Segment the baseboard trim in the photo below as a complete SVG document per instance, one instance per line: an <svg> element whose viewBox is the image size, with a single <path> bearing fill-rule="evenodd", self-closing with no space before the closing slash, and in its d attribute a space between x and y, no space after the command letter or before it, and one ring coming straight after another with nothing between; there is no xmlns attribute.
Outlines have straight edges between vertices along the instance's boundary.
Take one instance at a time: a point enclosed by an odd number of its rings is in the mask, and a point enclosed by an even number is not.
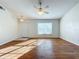
<svg viewBox="0 0 79 59"><path fill-rule="evenodd" d="M61 39L58 37L28 37L31 39Z"/></svg>
<svg viewBox="0 0 79 59"><path fill-rule="evenodd" d="M23 38L32 39L60 39L60 37L19 37L21 38L17 38L19 39Z"/></svg>

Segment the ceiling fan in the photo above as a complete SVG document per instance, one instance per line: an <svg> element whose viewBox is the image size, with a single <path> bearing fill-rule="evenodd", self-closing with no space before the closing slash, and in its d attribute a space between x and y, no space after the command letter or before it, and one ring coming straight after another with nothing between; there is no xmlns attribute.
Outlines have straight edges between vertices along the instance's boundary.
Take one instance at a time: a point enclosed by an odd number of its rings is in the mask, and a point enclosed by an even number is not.
<svg viewBox="0 0 79 59"><path fill-rule="evenodd" d="M38 5L40 6L36 7L34 8L36 8L39 15L48 14L50 13L45 9L49 8L49 6L48 5L44 7L42 6L43 4L41 0L38 0Z"/></svg>
<svg viewBox="0 0 79 59"><path fill-rule="evenodd" d="M24 22L25 21L25 17L21 15L21 16L18 17L18 19L20 22Z"/></svg>

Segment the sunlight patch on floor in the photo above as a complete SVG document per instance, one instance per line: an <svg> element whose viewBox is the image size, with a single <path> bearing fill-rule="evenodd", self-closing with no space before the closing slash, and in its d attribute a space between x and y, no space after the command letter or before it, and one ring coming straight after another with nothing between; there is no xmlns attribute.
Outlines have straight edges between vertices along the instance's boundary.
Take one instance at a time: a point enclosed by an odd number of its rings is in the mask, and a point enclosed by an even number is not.
<svg viewBox="0 0 79 59"><path fill-rule="evenodd" d="M27 53L32 50L39 45L37 45L37 40L29 40L18 44L16 44L12 46L1 49L0 50L0 59L17 59L21 56Z"/></svg>
<svg viewBox="0 0 79 59"><path fill-rule="evenodd" d="M5 47L7 48L0 49L0 54L4 54L14 50L20 48L20 46L11 46L9 47Z"/></svg>
<svg viewBox="0 0 79 59"><path fill-rule="evenodd" d="M26 46L24 47L23 47L15 51L11 52L11 54L22 54L26 53L30 51L37 46Z"/></svg>
<svg viewBox="0 0 79 59"><path fill-rule="evenodd" d="M24 42L16 44L12 46L1 49L0 50L0 59L17 59L21 56L27 53L32 50L36 47L40 45L45 41L43 40L39 40L34 39L32 40L28 40ZM40 41L39 45L38 43Z"/></svg>
<svg viewBox="0 0 79 59"><path fill-rule="evenodd" d="M0 59L18 59L18 58L26 53L27 53L36 47L34 46L26 46L24 47L23 47L14 51L10 53L0 57Z"/></svg>
<svg viewBox="0 0 79 59"><path fill-rule="evenodd" d="M30 40L26 41L15 45L24 45L22 46L28 45L38 40Z"/></svg>

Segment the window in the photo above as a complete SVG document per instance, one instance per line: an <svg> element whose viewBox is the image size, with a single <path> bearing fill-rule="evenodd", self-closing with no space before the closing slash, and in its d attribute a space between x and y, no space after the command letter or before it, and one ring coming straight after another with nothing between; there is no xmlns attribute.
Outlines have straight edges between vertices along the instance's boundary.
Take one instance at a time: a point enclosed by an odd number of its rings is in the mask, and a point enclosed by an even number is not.
<svg viewBox="0 0 79 59"><path fill-rule="evenodd" d="M38 34L52 34L52 23L38 23Z"/></svg>

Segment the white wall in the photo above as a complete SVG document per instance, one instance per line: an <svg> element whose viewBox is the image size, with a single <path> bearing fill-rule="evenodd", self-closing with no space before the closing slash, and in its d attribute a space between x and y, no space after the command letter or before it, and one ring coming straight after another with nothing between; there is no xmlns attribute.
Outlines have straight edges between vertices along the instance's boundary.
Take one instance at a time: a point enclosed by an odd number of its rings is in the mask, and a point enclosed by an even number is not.
<svg viewBox="0 0 79 59"><path fill-rule="evenodd" d="M24 22L20 22L19 25L19 37L59 37L59 25L60 27L59 21L61 20L54 20L48 19L50 20L46 19L48 20L44 19L46 20L41 19L43 20L38 19L40 20L36 20L32 19L34 20L27 20ZM52 32L53 30L52 34L48 35L38 35L37 32L37 23L39 23L40 22L45 22L43 23L50 22L53 24L53 29Z"/></svg>
<svg viewBox="0 0 79 59"><path fill-rule="evenodd" d="M5 10L4 11L0 9L0 45L4 44L15 39L16 38L17 28L17 20L15 18L9 11Z"/></svg>
<svg viewBox="0 0 79 59"><path fill-rule="evenodd" d="M62 18L60 24L61 22L60 27L60 31L61 35L60 33L61 37L62 39L63 37L63 39L73 43L79 45L79 3L73 8Z"/></svg>

